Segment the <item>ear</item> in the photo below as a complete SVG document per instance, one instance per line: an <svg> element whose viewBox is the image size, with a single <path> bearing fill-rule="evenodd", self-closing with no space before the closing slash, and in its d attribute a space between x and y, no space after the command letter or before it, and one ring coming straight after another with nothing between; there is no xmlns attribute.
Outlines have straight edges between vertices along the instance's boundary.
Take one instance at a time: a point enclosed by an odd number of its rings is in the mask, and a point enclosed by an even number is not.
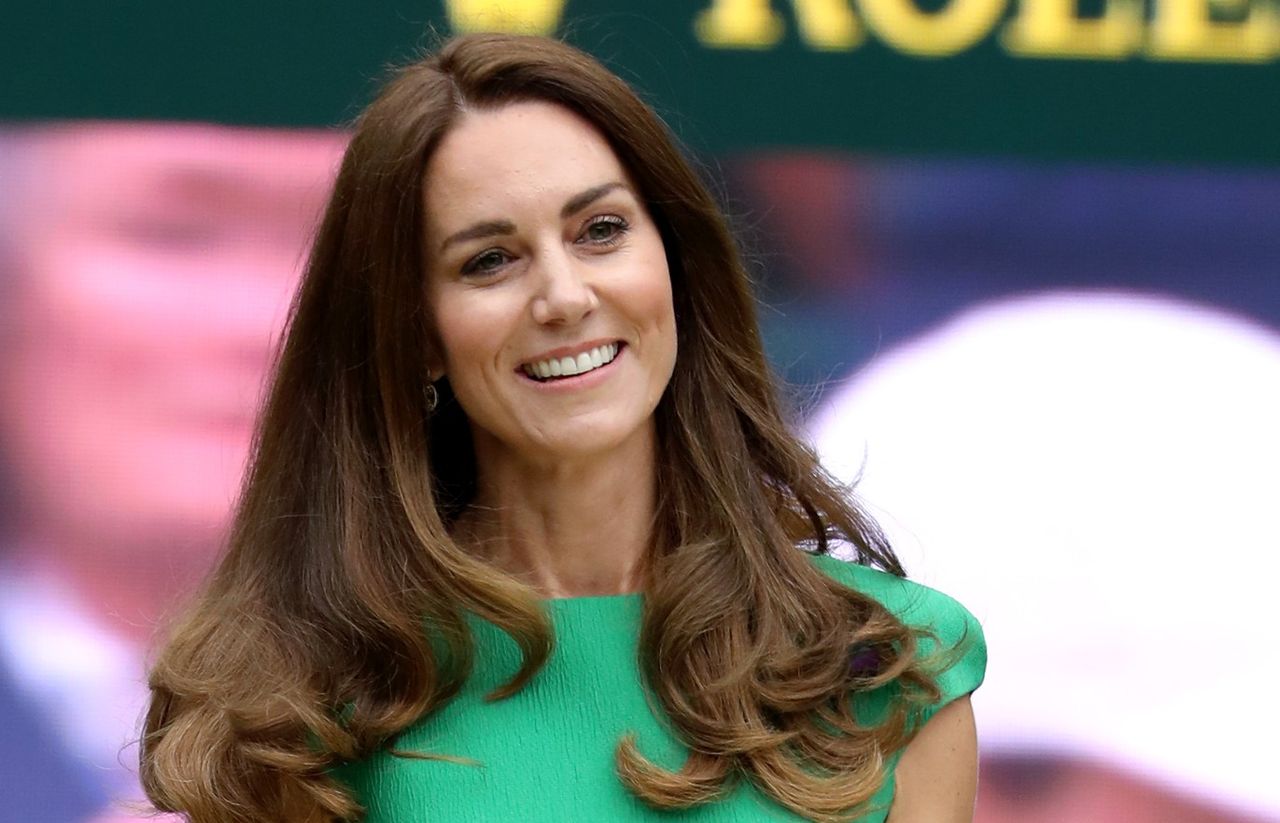
<svg viewBox="0 0 1280 823"><path fill-rule="evenodd" d="M433 330L428 329L424 357L427 369L427 378L434 383L446 375L444 349Z"/></svg>

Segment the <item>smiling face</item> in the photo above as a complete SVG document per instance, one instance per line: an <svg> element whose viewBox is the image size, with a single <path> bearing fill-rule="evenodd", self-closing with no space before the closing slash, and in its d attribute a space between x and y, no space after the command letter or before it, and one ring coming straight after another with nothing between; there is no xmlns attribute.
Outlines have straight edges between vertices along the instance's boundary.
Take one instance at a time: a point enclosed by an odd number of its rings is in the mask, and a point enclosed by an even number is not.
<svg viewBox="0 0 1280 823"><path fill-rule="evenodd" d="M568 109L544 102L524 102L466 113L434 152L425 172L426 298L443 358L428 364L434 377L445 376L472 425L478 461L506 457L542 464L615 452L652 437L654 411L670 379L676 357L676 333L670 280L662 238L621 164L599 131Z"/></svg>
<svg viewBox="0 0 1280 823"><path fill-rule="evenodd" d="M107 550L135 559L144 551L162 552L166 571L188 561L202 569L218 542L241 478L261 388L310 232L321 209L347 138L336 132L297 133L197 125L120 123L56 125L33 134L22 172L31 185L4 193L17 207L5 244L16 255L0 321L5 357L0 376L0 438L22 507L23 529L40 534L67 565L71 551L94 555L93 568L105 568Z"/></svg>

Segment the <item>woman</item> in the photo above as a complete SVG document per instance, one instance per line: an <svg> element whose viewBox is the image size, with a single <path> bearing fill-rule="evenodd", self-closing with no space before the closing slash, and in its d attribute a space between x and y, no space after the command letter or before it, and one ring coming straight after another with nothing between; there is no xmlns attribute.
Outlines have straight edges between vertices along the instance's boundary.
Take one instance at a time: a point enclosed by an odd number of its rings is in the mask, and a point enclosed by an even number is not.
<svg viewBox="0 0 1280 823"><path fill-rule="evenodd" d="M959 820L971 816L975 753L967 694L980 682L984 656L977 625L949 598L905 582L894 554L786 427L769 379L744 269L718 210L653 113L619 80L582 53L549 40L488 35L459 38L396 77L357 122L295 306L225 558L155 664L143 749L143 779L156 806L202 821L331 820L636 820L679 809L687 820L885 820ZM837 540L886 573L820 556Z"/></svg>

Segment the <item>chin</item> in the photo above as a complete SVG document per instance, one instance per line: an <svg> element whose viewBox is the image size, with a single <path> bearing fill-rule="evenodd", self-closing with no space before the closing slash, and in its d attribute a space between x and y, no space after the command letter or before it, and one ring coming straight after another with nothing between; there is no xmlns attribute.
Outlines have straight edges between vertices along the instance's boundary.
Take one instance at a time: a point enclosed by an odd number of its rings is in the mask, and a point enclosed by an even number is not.
<svg viewBox="0 0 1280 823"><path fill-rule="evenodd" d="M569 421L564 421L563 425L541 429L534 448L542 458L588 458L616 453L622 455L651 435L654 429L652 417L626 423L622 412L602 412L587 421L580 418Z"/></svg>

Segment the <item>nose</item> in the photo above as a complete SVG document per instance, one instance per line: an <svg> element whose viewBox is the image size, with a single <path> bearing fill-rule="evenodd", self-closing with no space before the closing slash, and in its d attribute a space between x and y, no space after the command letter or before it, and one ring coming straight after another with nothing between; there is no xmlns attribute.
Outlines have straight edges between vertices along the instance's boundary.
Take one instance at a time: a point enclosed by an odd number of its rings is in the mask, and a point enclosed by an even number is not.
<svg viewBox="0 0 1280 823"><path fill-rule="evenodd" d="M533 317L537 323L571 325L582 320L596 308L598 300L590 275L589 264L577 259L568 250L559 249L543 254L538 262L538 290L532 302Z"/></svg>

